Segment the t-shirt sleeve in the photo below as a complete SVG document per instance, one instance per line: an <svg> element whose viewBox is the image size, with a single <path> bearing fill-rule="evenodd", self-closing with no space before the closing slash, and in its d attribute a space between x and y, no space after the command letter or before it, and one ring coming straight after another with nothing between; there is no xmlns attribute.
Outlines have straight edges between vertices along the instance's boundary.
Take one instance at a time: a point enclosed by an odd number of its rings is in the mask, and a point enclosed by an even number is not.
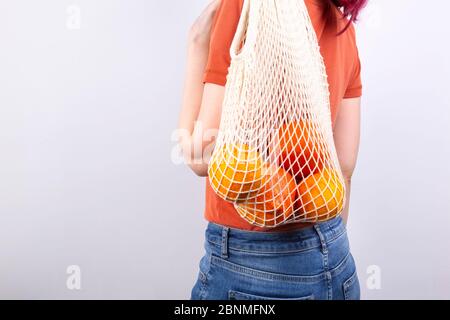
<svg viewBox="0 0 450 320"><path fill-rule="evenodd" d="M356 49L355 61L353 69L346 91L344 95L344 98L357 98L362 96L362 91L361 70L361 63L358 52Z"/></svg>
<svg viewBox="0 0 450 320"><path fill-rule="evenodd" d="M208 60L205 70L203 80L206 83L212 83L223 86L226 84L226 80L231 60L230 53L230 47L236 31L240 17L243 5L243 0L222 0L221 4L215 16L211 32L211 36Z"/></svg>

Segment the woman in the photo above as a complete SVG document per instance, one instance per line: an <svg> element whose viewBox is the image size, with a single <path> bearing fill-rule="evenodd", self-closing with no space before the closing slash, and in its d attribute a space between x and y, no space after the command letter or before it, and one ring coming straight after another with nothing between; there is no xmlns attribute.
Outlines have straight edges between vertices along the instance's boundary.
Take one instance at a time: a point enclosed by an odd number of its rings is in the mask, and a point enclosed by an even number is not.
<svg viewBox="0 0 450 320"><path fill-rule="evenodd" d="M360 299L360 290L354 261L350 252L345 226L348 217L349 200L340 217L319 224L288 224L269 231L249 224L240 217L232 205L216 195L206 179L206 199L205 218L210 222L206 231L205 254L200 263L199 277L192 291L191 299L292 299L296 300L313 299ZM229 50L242 10L243 0L216 0L211 3L198 19L190 31L186 80L179 127L184 133L180 141L186 159L193 172L202 177L207 176L208 159L214 145L214 133L219 126L227 72L230 62ZM334 138L340 164L346 182L347 200L349 196L352 175L355 167L359 143L361 86L359 58L355 40L355 31L352 23L367 0L305 0L318 39L328 76Z"/></svg>

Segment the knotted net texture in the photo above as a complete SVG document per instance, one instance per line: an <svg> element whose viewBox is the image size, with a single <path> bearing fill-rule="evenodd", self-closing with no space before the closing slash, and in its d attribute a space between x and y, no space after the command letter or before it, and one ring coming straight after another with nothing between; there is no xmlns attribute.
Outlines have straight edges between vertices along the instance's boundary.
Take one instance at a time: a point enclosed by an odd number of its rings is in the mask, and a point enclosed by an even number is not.
<svg viewBox="0 0 450 320"><path fill-rule="evenodd" d="M220 197L234 204L240 216L251 224L263 227L273 227L292 222L316 222L331 219L340 213L345 203L345 188L333 140L327 75L314 30L304 0L245 0L239 24L231 48L232 61L229 70L218 137L208 170L211 186Z"/></svg>

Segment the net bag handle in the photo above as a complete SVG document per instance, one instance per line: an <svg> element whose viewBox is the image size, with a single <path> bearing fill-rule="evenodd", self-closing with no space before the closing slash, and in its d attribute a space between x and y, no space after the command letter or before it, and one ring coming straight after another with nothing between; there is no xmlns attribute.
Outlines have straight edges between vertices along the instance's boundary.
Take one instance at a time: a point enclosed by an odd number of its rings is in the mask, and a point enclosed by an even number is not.
<svg viewBox="0 0 450 320"><path fill-rule="evenodd" d="M230 55L232 60L239 59L243 59L250 54L255 44L256 40L257 31L257 27L259 19L258 11L260 0L244 0L243 6L237 29L230 48ZM242 40L245 40L244 44L242 46Z"/></svg>

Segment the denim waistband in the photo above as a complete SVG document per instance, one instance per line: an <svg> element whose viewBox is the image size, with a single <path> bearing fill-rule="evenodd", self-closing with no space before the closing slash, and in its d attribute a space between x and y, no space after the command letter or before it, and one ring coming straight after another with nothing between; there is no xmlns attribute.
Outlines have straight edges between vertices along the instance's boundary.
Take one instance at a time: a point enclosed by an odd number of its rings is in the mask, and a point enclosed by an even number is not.
<svg viewBox="0 0 450 320"><path fill-rule="evenodd" d="M337 217L326 222L318 223L312 226L292 231L274 232L260 232L235 229L213 223L209 223L206 231L206 241L210 243L221 247L222 253L226 255L229 250L263 253L283 253L296 252L308 250L318 247L324 247L328 243L336 239L346 231L342 218Z"/></svg>

